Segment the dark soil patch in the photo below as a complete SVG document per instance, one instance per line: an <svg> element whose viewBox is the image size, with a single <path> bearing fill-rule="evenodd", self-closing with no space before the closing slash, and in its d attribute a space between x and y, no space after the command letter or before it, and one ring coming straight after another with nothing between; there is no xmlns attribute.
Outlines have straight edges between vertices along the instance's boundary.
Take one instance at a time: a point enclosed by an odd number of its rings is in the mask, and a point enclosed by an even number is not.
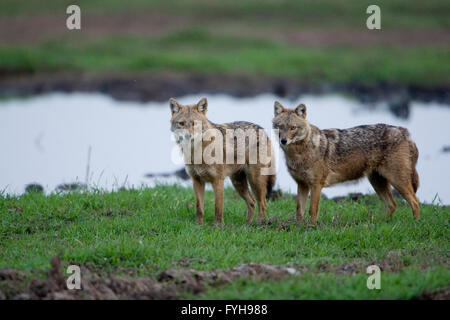
<svg viewBox="0 0 450 320"><path fill-rule="evenodd" d="M450 287L445 287L447 288L443 288L436 290L431 290L433 291L426 290L422 292L423 293L416 298L419 300L450 300Z"/></svg>
<svg viewBox="0 0 450 320"><path fill-rule="evenodd" d="M15 269L5 268L0 270L0 299L41 299L45 300L90 299L96 300L101 299L174 299L181 298L185 292L199 293L205 290L207 286L217 286L229 283L240 278L265 279L278 279L285 276L298 274L295 269L286 267L252 263L240 265L234 268L226 270L201 271L190 269L169 269L162 272L155 279L151 277L130 278L115 276L111 274L103 277L84 266L80 266L81 272L81 284L82 290L68 290L66 281L68 276L62 272L63 266L60 259L56 257L51 260L51 269L47 272L45 280L33 279L27 284L23 273ZM127 270L128 275L134 274Z"/></svg>
<svg viewBox="0 0 450 320"><path fill-rule="evenodd" d="M8 299L9 297L17 295L20 291L25 289L23 284L25 279L25 274L21 271L9 268L0 269L0 300L4 299Z"/></svg>
<svg viewBox="0 0 450 320"><path fill-rule="evenodd" d="M179 285L187 286L192 289L194 293L199 293L205 289L205 285L214 286L224 285L241 278L249 278L261 280L272 279L279 279L286 276L299 274L297 270L293 268L260 263L249 263L240 265L228 270L201 271L190 269L171 269L164 271L158 276L158 280L162 282L173 282Z"/></svg>
<svg viewBox="0 0 450 320"><path fill-rule="evenodd" d="M197 258L183 258L185 259L176 260L171 262L175 265L173 266L185 268L189 267L192 263L198 263L202 264L207 262L206 261L205 259Z"/></svg>
<svg viewBox="0 0 450 320"><path fill-rule="evenodd" d="M391 251L384 259L376 259L370 262L356 261L336 266L326 261L322 262L315 266L296 264L291 263L286 266L280 266L263 263L250 263L239 265L231 269L204 271L188 268L191 263L204 263L204 259L190 258L174 261L175 268L164 270L155 277L136 277L137 270L130 268L117 268L113 273L107 274L91 271L97 269L88 265L80 265L82 290L67 290L67 283L68 275L63 272L69 263L63 263L57 256L51 260L51 268L46 273L45 279L36 278L36 271L31 282L24 273L18 270L7 268L0 269L0 299L66 300L81 299L99 300L132 299L144 299L148 300L163 299L180 299L187 293L197 294L206 291L208 287L222 286L243 278L247 278L255 280L275 280L290 276L300 276L306 272L333 273L340 276L345 275L366 274L366 268L370 265L378 265L383 272L399 272L410 265L403 259L401 251ZM435 291L424 291L417 299L449 299L450 292L449 287ZM429 261L418 267L424 270L440 262L448 263L448 259L444 261L435 261L435 259L420 259Z"/></svg>

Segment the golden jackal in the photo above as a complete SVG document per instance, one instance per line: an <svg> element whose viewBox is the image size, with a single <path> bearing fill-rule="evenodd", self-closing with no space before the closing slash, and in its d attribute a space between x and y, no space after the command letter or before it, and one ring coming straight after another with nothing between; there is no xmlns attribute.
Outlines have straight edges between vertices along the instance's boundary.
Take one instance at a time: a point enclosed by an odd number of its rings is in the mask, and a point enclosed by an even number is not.
<svg viewBox="0 0 450 320"><path fill-rule="evenodd" d="M270 169L274 163L270 141L262 128L252 123L242 121L223 124L214 124L206 118L207 106L207 98L202 98L197 104L189 105L181 105L174 98L170 98L170 106L172 114L171 123L171 130L175 135L178 145L182 148L187 171L192 178L196 201L196 222L202 225L204 213L204 191L206 182L211 183L215 194L215 224L223 224L223 215L224 179L229 176L235 189L245 201L248 209L246 222L250 223L253 218L255 206L255 199L249 191L249 183L258 204L258 219L264 218L266 210L266 192L270 192L275 182L275 176ZM258 152L264 144L265 156ZM265 157L269 153L270 157Z"/></svg>
<svg viewBox="0 0 450 320"><path fill-rule="evenodd" d="M317 222L321 193L321 189L341 182L358 179L364 176L368 176L369 181L386 206L388 215L392 215L396 207L396 203L391 192L391 184L404 197L411 207L415 219L420 220L419 201L415 194L419 183L419 178L415 168L418 157L418 149L405 128L381 124L359 126L347 129L330 129L322 130L310 124L306 119L306 106L300 103L295 110L285 109L277 100L274 105L273 129L279 129L280 145L285 154L288 171L298 184L297 205L297 219L299 223L304 216L308 195L311 190L310 212L313 222Z"/></svg>

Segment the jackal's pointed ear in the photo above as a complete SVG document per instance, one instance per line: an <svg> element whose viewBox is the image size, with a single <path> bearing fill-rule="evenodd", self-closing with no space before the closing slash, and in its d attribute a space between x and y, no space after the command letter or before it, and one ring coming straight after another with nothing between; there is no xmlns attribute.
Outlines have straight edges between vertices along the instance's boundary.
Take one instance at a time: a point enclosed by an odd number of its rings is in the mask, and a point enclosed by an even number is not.
<svg viewBox="0 0 450 320"><path fill-rule="evenodd" d="M274 103L274 115L276 116L286 111L285 109L280 102L276 101Z"/></svg>
<svg viewBox="0 0 450 320"><path fill-rule="evenodd" d="M208 102L206 98L202 98L197 104L197 108L198 112L205 114L206 114L207 110Z"/></svg>
<svg viewBox="0 0 450 320"><path fill-rule="evenodd" d="M306 118L306 105L302 103L300 104L296 107L295 111L297 114L298 115L303 118Z"/></svg>
<svg viewBox="0 0 450 320"><path fill-rule="evenodd" d="M181 110L181 106L174 98L170 98L169 101L170 106L172 114L173 115L177 113Z"/></svg>

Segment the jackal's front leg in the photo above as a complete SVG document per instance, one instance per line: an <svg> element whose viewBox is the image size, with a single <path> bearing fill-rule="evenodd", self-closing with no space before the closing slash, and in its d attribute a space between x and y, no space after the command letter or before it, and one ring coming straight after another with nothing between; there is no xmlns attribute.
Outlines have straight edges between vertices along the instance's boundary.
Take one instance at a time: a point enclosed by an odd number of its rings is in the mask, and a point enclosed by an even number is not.
<svg viewBox="0 0 450 320"><path fill-rule="evenodd" d="M297 222L298 224L302 222L305 212L307 200L309 192L309 187L305 185L301 184L298 184L297 203Z"/></svg>
<svg viewBox="0 0 450 320"><path fill-rule="evenodd" d="M215 194L215 224L218 225L222 225L223 223L223 208L224 188L224 179L217 179L217 180L213 182L212 186Z"/></svg>
<svg viewBox="0 0 450 320"><path fill-rule="evenodd" d="M312 219L314 223L316 223L318 219L319 205L321 196L321 192L322 186L320 185L314 185L311 189L311 195L309 211Z"/></svg>
<svg viewBox="0 0 450 320"><path fill-rule="evenodd" d="M196 201L196 223L200 225L203 224L204 210L204 199L205 183L199 179L193 178L193 188L195 193Z"/></svg>

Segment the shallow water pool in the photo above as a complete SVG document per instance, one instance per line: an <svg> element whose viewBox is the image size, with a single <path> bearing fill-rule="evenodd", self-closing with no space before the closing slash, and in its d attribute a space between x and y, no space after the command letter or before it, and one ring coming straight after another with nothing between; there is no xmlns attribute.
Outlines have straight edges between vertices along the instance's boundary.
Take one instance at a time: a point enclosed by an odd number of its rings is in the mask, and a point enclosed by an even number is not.
<svg viewBox="0 0 450 320"><path fill-rule="evenodd" d="M174 177L147 179L144 174L170 172L179 169L182 165L171 160L178 151L169 129L170 113L168 103L156 103L120 102L101 94L74 93L70 94L54 93L30 98L0 101L0 149L2 153L0 160L0 189L5 193L22 193L26 185L33 182L43 185L47 192L54 190L59 184L79 181L93 187L110 189L122 187L138 187L142 185L153 185L157 182L179 182L186 185L191 185ZM307 104L309 121L320 128L345 128L362 124L385 123L407 127L419 149L420 154L417 168L420 176L419 198L422 202L450 204L450 153L441 152L444 146L450 145L450 108L440 104L412 102L410 117L404 120L394 117L383 103L365 107L358 102L338 95L321 96L306 95L294 101L283 100L268 93L250 98L237 98L225 95L208 95L208 116L211 121L218 123L240 120L255 122L270 130L274 100L278 100L288 107L294 107L300 102ZM346 184L324 189L323 193L330 197L355 192L370 193L374 192L368 181L364 179L355 184ZM282 152L278 164L277 185L285 191L296 192L296 185L286 170ZM203 95L192 95L178 98L181 103L193 103L199 100Z"/></svg>

